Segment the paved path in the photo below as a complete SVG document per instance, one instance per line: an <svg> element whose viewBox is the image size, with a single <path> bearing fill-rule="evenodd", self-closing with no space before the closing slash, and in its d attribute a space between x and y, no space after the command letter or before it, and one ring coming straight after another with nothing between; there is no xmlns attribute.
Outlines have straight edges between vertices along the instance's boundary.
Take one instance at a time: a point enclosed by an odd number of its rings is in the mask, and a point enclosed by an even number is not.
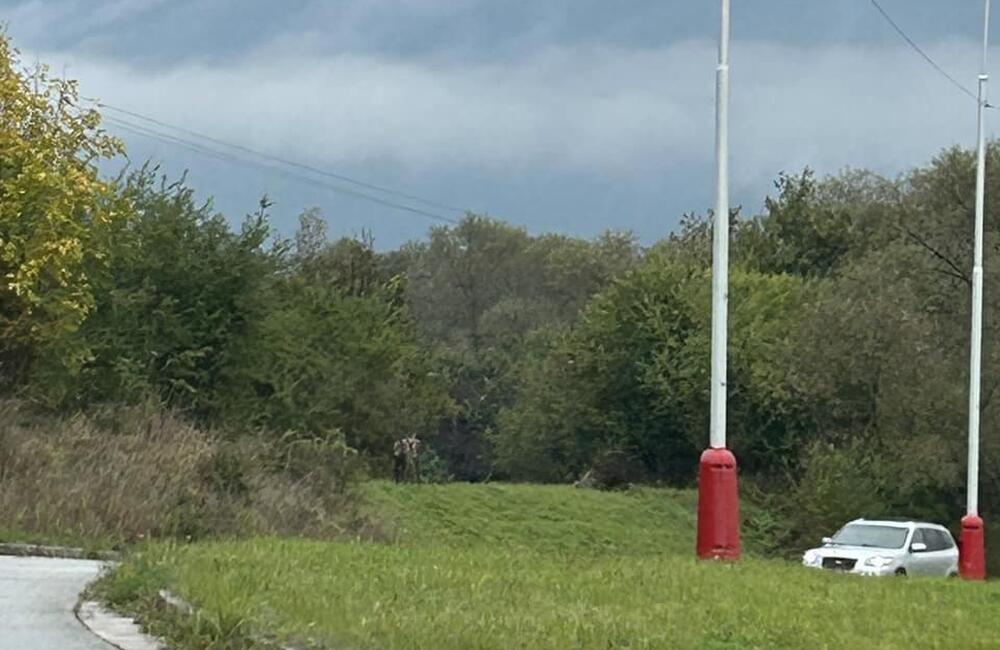
<svg viewBox="0 0 1000 650"><path fill-rule="evenodd" d="M102 564L96 561L13 557L0 557L0 650L112 650L112 646L97 638L76 619L73 610L81 591L100 574Z"/></svg>

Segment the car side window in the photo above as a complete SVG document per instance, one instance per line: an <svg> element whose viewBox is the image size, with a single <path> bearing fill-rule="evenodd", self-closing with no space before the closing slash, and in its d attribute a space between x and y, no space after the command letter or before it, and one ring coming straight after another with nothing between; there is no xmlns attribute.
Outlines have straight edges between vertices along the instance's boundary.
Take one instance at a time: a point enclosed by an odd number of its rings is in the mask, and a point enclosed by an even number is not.
<svg viewBox="0 0 1000 650"><path fill-rule="evenodd" d="M925 532L925 537L929 537L933 543L928 543L929 550L938 551L946 550L952 548L953 544L949 534L941 530L933 529Z"/></svg>
<svg viewBox="0 0 1000 650"><path fill-rule="evenodd" d="M914 544L921 543L928 544L924 534L924 529L917 528L914 532L910 543L911 547Z"/></svg>
<svg viewBox="0 0 1000 650"><path fill-rule="evenodd" d="M926 545L928 551L938 551L946 549L945 541L941 532L935 529L919 529L919 532L923 532L923 539Z"/></svg>

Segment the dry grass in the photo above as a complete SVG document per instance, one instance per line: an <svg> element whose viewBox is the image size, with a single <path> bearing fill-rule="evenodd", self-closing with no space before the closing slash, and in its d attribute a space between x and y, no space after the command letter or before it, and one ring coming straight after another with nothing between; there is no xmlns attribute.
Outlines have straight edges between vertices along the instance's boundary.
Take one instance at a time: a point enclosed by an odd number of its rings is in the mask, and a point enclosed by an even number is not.
<svg viewBox="0 0 1000 650"><path fill-rule="evenodd" d="M254 435L230 439L211 435L170 414L142 408L121 409L112 416L75 416L64 420L33 414L15 402L0 402L0 538L93 545L118 546L153 536L186 539L254 534L300 535L323 538L372 535L374 531L359 513L353 487L359 466L352 452L340 445L308 440L270 441Z"/></svg>

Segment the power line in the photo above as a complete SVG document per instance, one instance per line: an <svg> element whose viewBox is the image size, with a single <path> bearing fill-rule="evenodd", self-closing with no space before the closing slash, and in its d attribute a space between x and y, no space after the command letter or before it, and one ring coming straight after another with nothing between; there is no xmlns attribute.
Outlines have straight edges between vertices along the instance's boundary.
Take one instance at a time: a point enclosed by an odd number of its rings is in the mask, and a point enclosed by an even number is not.
<svg viewBox="0 0 1000 650"><path fill-rule="evenodd" d="M877 0L869 0L874 7L888 23L909 45L919 55L940 74L959 90L970 97L978 103L980 101L976 94L960 82L945 70L937 63L905 32L883 8ZM985 102L984 107L989 108L995 108L991 105Z"/></svg>
<svg viewBox="0 0 1000 650"><path fill-rule="evenodd" d="M235 143L230 142L180 126L175 125L129 110L95 100L89 100L99 107L136 118L155 125L176 131L226 147L237 150L262 158L369 189L383 193L419 202L428 206L464 214L468 209L447 204L379 185L359 180L345 175L339 174L297 161L278 156Z"/></svg>
<svg viewBox="0 0 1000 650"><path fill-rule="evenodd" d="M224 161L276 172L285 176L306 184L357 198L395 209L417 214L431 219L451 224L459 224L458 220L426 210L397 202L294 172L288 169L254 160L229 152L221 151L187 139L112 116L106 115L102 118L110 125L127 132L183 148L196 153Z"/></svg>
<svg viewBox="0 0 1000 650"><path fill-rule="evenodd" d="M268 153L179 126L133 111L105 103L95 99L87 99L95 106L135 118L154 125L175 131L225 147L243 152L261 158L382 193L418 202L430 207L463 214L469 211L465 208L455 206L391 188L363 181L297 161Z"/></svg>
<svg viewBox="0 0 1000 650"><path fill-rule="evenodd" d="M435 220L452 224L459 224L457 220L432 212L379 197L293 172L287 169L253 160L231 153L217 150L183 138L110 116L104 116L104 120L122 130L141 136L183 148L193 152L223 161L275 172L292 179L315 187L354 197L388 207L420 215Z"/></svg>

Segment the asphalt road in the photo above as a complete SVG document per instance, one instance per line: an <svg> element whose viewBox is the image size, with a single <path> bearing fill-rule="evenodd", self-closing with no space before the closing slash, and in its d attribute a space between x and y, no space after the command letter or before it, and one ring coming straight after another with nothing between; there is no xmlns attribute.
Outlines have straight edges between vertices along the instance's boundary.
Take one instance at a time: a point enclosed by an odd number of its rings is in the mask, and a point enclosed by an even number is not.
<svg viewBox="0 0 1000 650"><path fill-rule="evenodd" d="M0 557L0 650L111 650L111 646L96 637L77 620L73 611L81 591L100 574L101 563L93 561L38 558Z"/></svg>

